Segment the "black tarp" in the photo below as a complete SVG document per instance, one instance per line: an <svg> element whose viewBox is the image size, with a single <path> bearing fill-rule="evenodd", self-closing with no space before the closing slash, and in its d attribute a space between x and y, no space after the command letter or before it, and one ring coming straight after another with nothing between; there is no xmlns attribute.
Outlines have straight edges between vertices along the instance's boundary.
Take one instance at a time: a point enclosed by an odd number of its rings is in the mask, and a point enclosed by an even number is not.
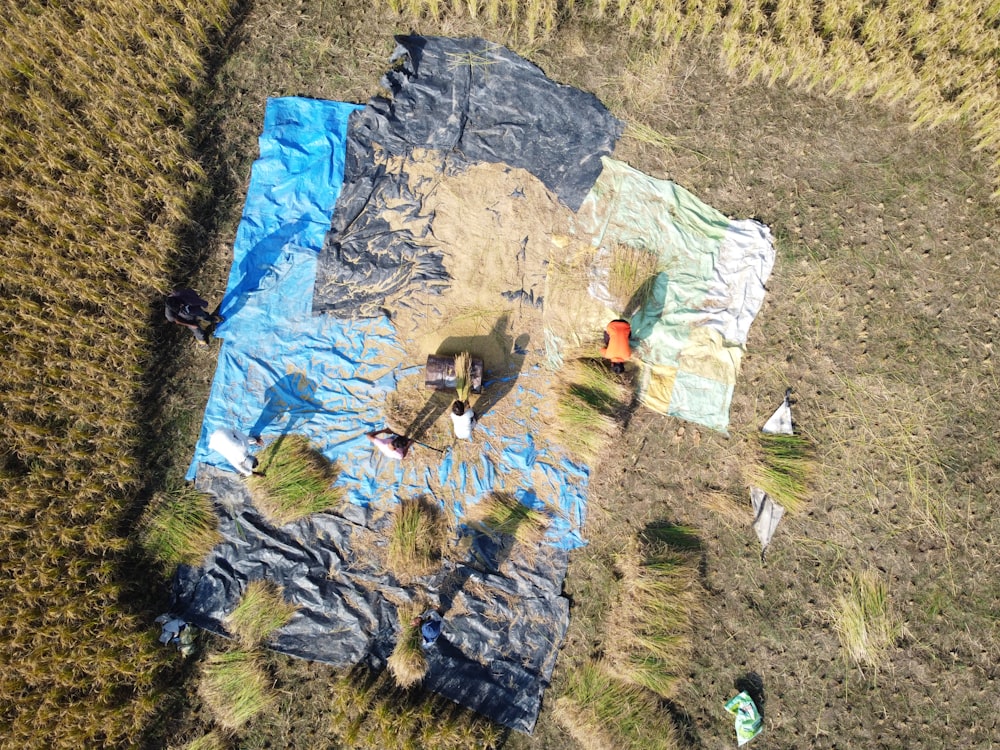
<svg viewBox="0 0 1000 750"><path fill-rule="evenodd" d="M369 548L356 549L351 542L363 534L387 542L388 515L374 521L371 511L346 504L340 513L321 513L277 529L271 525L254 509L244 483L235 475L202 464L196 486L215 496L223 539L199 568L181 567L175 580L175 613L198 627L228 637L223 621L236 606L249 580L265 578L281 585L285 598L299 606L291 621L265 643L269 648L295 656L347 668L363 661L375 669L383 668L398 636L397 603L413 601L415 591L444 613L444 632L427 653L429 669L422 686L518 731L532 731L568 622L569 606L561 591L569 552L544 545L528 560L502 541L472 533L468 552L458 560L444 560L435 573L403 585L392 574L380 568Z"/></svg>
<svg viewBox="0 0 1000 750"><path fill-rule="evenodd" d="M434 250L432 233L433 216L423 210L421 196L426 183L411 184L405 166L406 160L432 161L440 171L452 173L482 162L501 163L530 171L570 209L577 210L601 171L601 156L611 154L623 127L592 94L551 81L534 65L501 46L481 39L400 36L391 61L397 65L382 80L391 97L379 96L351 115L343 186L320 259L313 304L315 311L327 311L343 317L374 316L386 298L417 282L430 291L448 282L441 255Z"/></svg>

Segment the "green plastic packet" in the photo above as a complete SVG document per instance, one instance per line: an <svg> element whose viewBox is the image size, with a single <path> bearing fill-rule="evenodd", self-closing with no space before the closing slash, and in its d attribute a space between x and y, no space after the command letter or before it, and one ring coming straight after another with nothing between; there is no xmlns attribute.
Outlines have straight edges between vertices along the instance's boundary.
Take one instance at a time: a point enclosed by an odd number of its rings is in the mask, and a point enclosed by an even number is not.
<svg viewBox="0 0 1000 750"><path fill-rule="evenodd" d="M762 731L763 720L752 698L745 692L741 692L725 704L725 709L735 715L735 728L738 742L738 746L742 746L758 735Z"/></svg>

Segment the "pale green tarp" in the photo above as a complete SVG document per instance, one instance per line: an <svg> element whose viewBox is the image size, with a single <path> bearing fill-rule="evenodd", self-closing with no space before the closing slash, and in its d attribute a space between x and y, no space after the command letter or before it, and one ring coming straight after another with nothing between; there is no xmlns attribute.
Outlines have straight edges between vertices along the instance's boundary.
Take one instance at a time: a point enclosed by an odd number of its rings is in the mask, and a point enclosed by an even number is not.
<svg viewBox="0 0 1000 750"><path fill-rule="evenodd" d="M643 364L639 398L651 409L726 432L732 394L750 326L762 304L775 255L769 227L752 220L731 220L673 182L653 178L616 160L605 158L603 172L577 214L577 234L592 234L594 247L606 249L617 243L647 250L658 257L660 269L645 304L631 319L636 356ZM590 292L600 299L602 292L599 277Z"/></svg>

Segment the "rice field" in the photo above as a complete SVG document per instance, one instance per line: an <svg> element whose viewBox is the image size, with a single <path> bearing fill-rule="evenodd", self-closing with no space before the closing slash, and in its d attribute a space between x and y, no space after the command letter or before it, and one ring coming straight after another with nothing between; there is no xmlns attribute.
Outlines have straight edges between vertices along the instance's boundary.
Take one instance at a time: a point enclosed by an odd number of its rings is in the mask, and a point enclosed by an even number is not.
<svg viewBox="0 0 1000 750"><path fill-rule="evenodd" d="M203 170L193 156L192 137L208 72L206 63L236 19L230 0L167 0L155 4L124 0L84 0L70 4L25 0L0 5L4 34L0 39L0 259L0 321L6 357L0 380L3 418L0 422L0 547L3 565L0 662L0 747L123 747L136 745L170 706L165 691L179 673L174 653L156 644L157 595L149 592L148 563L139 563L132 528L152 493L164 490L159 435L150 434L151 395L168 371L161 346L162 295L184 280L193 210L208 189ZM1000 99L996 63L1000 42L1000 7L997 3L834 0L818 4L798 0L676 3L584 1L396 0L396 10L417 17L473 16L495 24L498 39L525 43L559 34L560 22L571 16L628 30L634 39L667 46L696 40L714 44L740 80L787 84L848 97L866 97L907 108L915 128L965 122L1000 176ZM367 708L358 730L384 738L377 711ZM899 628L881 613L855 616L884 621L893 639ZM859 629L845 620L844 634Z"/></svg>

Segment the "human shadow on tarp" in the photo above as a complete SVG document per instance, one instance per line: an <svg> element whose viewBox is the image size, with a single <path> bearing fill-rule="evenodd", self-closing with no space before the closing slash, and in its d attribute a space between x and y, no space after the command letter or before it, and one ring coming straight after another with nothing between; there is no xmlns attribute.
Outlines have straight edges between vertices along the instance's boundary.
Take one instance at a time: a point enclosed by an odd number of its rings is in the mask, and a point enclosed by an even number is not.
<svg viewBox="0 0 1000 750"><path fill-rule="evenodd" d="M284 413L289 416L281 432L283 436L291 433L295 427L310 420L315 414L329 411L316 396L317 384L301 372L294 372L285 375L265 390L265 403L260 415L251 429L251 436L258 436L274 422L278 421Z"/></svg>
<svg viewBox="0 0 1000 750"><path fill-rule="evenodd" d="M314 223L303 219L283 225L276 231L258 241L240 263L239 268L242 277L236 286L224 298L216 311L225 319L233 318L247 303L251 294L271 287L276 281L279 272L278 267L281 256L289 246L296 247L294 240Z"/></svg>

